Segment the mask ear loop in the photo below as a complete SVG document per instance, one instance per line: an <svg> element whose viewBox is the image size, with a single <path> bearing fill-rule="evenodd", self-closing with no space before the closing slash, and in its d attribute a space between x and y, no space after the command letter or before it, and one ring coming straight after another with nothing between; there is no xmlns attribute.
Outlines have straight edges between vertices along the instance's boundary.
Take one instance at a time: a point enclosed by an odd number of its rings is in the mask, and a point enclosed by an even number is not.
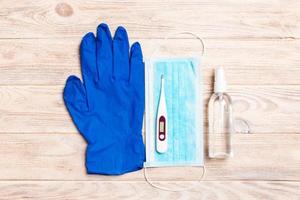
<svg viewBox="0 0 300 200"><path fill-rule="evenodd" d="M180 189L176 188L178 189L173 189L166 187L160 186L156 184L151 180L149 179L147 170L146 168L148 167L144 167L144 175L145 179L148 183L149 184L153 187L161 190L167 191L178 192L183 191L187 191L192 189L196 187L198 185L193 185L189 187ZM203 170L202 169L202 173L201 175L197 181L198 182L202 181L205 175L206 171L205 165L201 166Z"/></svg>
<svg viewBox="0 0 300 200"><path fill-rule="evenodd" d="M194 185L186 188L180 189L173 189L157 185L153 181L149 179L148 175L147 168L148 167L144 166L144 177L148 184L155 188L162 190L167 191L177 192L190 190L196 187L198 185ZM192 35L194 37L199 41L200 41L202 48L201 58L203 58L203 57L205 50L205 46L203 41L201 37L194 33L190 32L180 32L176 33L173 33L169 34L163 39L163 43L164 43L173 36L184 34ZM206 170L205 165L201 166L203 170L201 175L197 181L199 182L202 181L205 176ZM159 45L153 52L151 55L151 57L158 51L159 47Z"/></svg>
<svg viewBox="0 0 300 200"><path fill-rule="evenodd" d="M196 34L192 32L184 31L186 32L181 32L171 33L166 36L167 37L164 37L162 42L163 44L167 42L166 41L172 37L176 36L177 35L190 35L197 39L201 44L201 54L200 56L202 59L205 52L205 46L204 42L202 38ZM158 51L160 46L156 46L156 44L154 50L152 53L150 57L150 58L154 56L153 55Z"/></svg>

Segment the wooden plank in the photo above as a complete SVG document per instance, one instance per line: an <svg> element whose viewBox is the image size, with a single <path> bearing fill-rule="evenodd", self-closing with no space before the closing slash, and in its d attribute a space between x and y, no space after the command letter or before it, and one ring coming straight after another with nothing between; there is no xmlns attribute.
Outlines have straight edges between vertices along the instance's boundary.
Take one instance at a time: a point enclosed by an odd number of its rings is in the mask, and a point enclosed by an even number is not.
<svg viewBox="0 0 300 200"><path fill-rule="evenodd" d="M0 86L0 94L1 98L0 103L0 133L25 133L40 132L49 133L54 132L59 133L78 132L73 124L65 107L62 97L63 86L60 85L56 86ZM252 132L259 133L299 133L300 115L300 110L299 106L300 98L300 86L239 86L229 86L229 92L233 99L235 117L240 117L249 121ZM204 95L205 101L204 108L206 108L209 96L211 95L211 86L204 87Z"/></svg>
<svg viewBox="0 0 300 200"><path fill-rule="evenodd" d="M140 180L144 180L143 171L135 172L120 176L86 175L84 163L85 148L86 144L79 134L53 134L38 133L36 134L0 134L0 179L4 180L104 180L109 181ZM234 157L227 160L205 160L206 170L205 180L277 180L287 180L300 181L300 134L235 134L233 138ZM198 180L203 170L198 167L187 167L185 168L162 168L148 169L148 175L151 180L162 180L169 181L173 180L184 181Z"/></svg>
<svg viewBox="0 0 300 200"><path fill-rule="evenodd" d="M182 188L189 186L195 187L194 189L182 192L171 192L158 190L150 186L145 182L117 182L81 181L42 181L0 181L0 194L2 198L8 199L37 199L41 200L46 199L75 199L108 199L112 200L117 199L195 199L201 199L228 200L226 199L237 200L241 199L248 200L252 199L259 200L277 200L281 199L298 200L300 193L300 182L266 181L225 181L213 181L200 183L192 182L168 182L163 184L170 187L174 186Z"/></svg>
<svg viewBox="0 0 300 200"><path fill-rule="evenodd" d="M300 40L259 40L217 39L206 39L205 42L206 49L202 64L204 81L207 85L212 83L213 67L222 66L226 69L227 78L229 84L247 85L257 85L262 84L271 85L294 84L300 84L299 73L300 75ZM67 77L71 74L80 75L80 69L78 51L80 38L74 39L46 39L6 40L0 40L0 85L13 85L36 84L40 85L53 84L64 84ZM167 53L174 55L178 54L181 57L186 55L190 56L198 52L197 56L201 55L201 45L193 40L183 39L177 39L172 42L168 42ZM145 58L149 58L153 53L155 48L162 44L164 40L156 40L140 40L142 44ZM174 49L180 49L181 51L174 51ZM135 38L130 41L135 41Z"/></svg>
<svg viewBox="0 0 300 200"><path fill-rule="evenodd" d="M80 36L87 31L93 31L100 22L105 21L115 29L117 25L121 24L127 27L132 36L142 38L152 38L163 37L170 32L177 30L185 30L193 31L200 34L206 38L246 38L253 37L257 38L266 37L270 38L295 37L300 37L299 21L300 17L298 12L300 7L299 1L295 0L280 0L258 1L260 0L234 1L184 1L125 1L74 1L68 0L63 3L55 1L43 1L41 0L33 2L29 0L22 1L14 0L5 0L1 1L0 22L1 26L0 38L44 38Z"/></svg>

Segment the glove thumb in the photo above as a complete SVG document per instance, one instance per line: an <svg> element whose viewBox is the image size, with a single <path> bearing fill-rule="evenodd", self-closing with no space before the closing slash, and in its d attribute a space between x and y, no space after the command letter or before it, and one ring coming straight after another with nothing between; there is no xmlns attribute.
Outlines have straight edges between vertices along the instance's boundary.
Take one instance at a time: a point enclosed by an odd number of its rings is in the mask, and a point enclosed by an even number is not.
<svg viewBox="0 0 300 200"><path fill-rule="evenodd" d="M78 77L74 76L71 76L67 79L63 94L64 101L67 108L76 126L85 139L88 141L88 139L84 133L83 130L85 115L88 111L88 109L87 98L85 89L81 81Z"/></svg>
<svg viewBox="0 0 300 200"><path fill-rule="evenodd" d="M71 115L72 115L74 111L80 112L82 111L83 112L88 110L86 96L85 88L83 87L82 83L78 77L74 76L71 76L67 79L63 95L65 103Z"/></svg>

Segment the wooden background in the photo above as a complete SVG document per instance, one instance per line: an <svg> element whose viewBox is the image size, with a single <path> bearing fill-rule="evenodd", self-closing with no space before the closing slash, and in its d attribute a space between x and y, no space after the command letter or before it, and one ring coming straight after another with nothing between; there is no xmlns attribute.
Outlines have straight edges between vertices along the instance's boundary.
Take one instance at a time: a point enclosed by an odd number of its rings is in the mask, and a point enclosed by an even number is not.
<svg viewBox="0 0 300 200"><path fill-rule="evenodd" d="M0 199L213 199L229 200L238 199L300 199L300 32L300 0L205 0L175 1L149 0L145 1L131 0L94 1L22 0L0 0L0 167ZM107 22L114 31L118 25L123 25L127 28L131 41L139 40L142 44L145 57L150 54L152 43L158 43L168 34L182 30L196 33L202 36L206 45L206 53L203 66L205 81L205 93L206 103L212 88L212 70L217 66L225 66L229 87L229 91L233 98L236 117L242 117L249 121L252 134L234 134L234 146L235 158L224 161L214 161L206 159L207 173L203 182L196 183L201 170L195 168L150 170L151 178L164 185L184 187L190 185L196 185L195 189L185 192L169 192L156 190L145 182L142 171L116 177L91 175L86 174L84 164L85 142L77 132L65 108L62 98L62 91L66 78L71 74L80 75L78 48L81 38L86 32L94 31L100 22ZM181 42L180 37L173 42Z"/></svg>

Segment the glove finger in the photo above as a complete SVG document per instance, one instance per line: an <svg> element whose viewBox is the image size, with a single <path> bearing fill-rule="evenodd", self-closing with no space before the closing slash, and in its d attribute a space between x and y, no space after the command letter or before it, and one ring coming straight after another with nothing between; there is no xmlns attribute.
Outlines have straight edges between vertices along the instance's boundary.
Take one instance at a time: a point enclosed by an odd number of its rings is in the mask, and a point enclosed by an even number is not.
<svg viewBox="0 0 300 200"><path fill-rule="evenodd" d="M120 26L119 26L116 31L114 36L113 43L113 50L114 64L113 73L115 79L128 81L129 79L129 45L128 36L125 28Z"/></svg>
<svg viewBox="0 0 300 200"><path fill-rule="evenodd" d="M136 42L131 46L130 55L130 83L134 85L136 88L143 87L144 89L145 80L144 75L145 77L144 71L144 67L143 56L140 44L137 42Z"/></svg>
<svg viewBox="0 0 300 200"><path fill-rule="evenodd" d="M96 81L98 81L98 74L96 64L96 41L95 37L93 33L87 33L83 38L80 47L80 56L82 73L83 77L83 81L86 83L93 80Z"/></svg>
<svg viewBox="0 0 300 200"><path fill-rule="evenodd" d="M109 28L106 24L102 23L98 26L97 31L97 38L96 42L97 48L97 65L99 76L100 84L106 84L111 80L112 76L112 65L113 61L112 50L112 39L111 34Z"/></svg>
<svg viewBox="0 0 300 200"><path fill-rule="evenodd" d="M140 44L136 42L131 46L130 55L130 84L135 88L136 92L136 98L134 99L135 103L134 105L135 105L133 113L135 113L135 114L132 121L134 122L133 126L135 127L136 132L134 132L134 134L141 135L142 131L143 120L143 116L145 104L145 84L144 65L142 52Z"/></svg>

